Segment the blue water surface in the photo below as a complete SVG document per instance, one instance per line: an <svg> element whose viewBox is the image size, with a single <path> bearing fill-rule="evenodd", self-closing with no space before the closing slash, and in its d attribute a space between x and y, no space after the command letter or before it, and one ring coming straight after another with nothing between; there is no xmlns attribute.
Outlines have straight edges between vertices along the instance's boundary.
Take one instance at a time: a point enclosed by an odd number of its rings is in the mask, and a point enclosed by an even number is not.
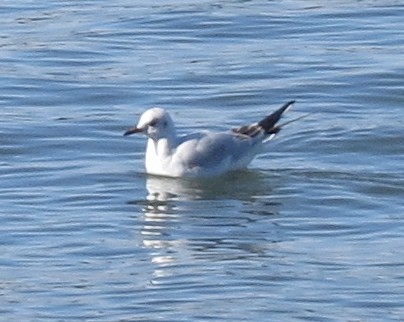
<svg viewBox="0 0 404 322"><path fill-rule="evenodd" d="M404 105L404 5L399 1L194 1L166 0L155 2L121 0L5 1L0 4L0 193L0 315L2 321L396 321L404 321L404 147L403 143ZM141 112L154 105L169 109L181 133L210 129L219 130L254 122L292 98L297 102L284 121L309 114L307 118L288 125L247 170L212 180L182 180L146 176L143 165L145 137L122 138L125 130L135 124Z"/></svg>

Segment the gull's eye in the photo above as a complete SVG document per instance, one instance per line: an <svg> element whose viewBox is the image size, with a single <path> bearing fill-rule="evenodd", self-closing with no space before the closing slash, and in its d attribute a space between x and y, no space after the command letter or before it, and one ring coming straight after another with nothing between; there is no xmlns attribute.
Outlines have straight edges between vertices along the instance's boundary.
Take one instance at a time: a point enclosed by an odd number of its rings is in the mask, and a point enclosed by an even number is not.
<svg viewBox="0 0 404 322"><path fill-rule="evenodd" d="M157 120L153 119L155 120L153 120L149 123L149 127L150 126L154 127L157 123Z"/></svg>

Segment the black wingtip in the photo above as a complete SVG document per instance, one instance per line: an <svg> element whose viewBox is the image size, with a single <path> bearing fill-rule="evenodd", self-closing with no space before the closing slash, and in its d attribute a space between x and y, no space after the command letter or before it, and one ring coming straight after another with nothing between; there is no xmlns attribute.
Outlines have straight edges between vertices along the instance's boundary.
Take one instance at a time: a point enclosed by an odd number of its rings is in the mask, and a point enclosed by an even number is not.
<svg viewBox="0 0 404 322"><path fill-rule="evenodd" d="M295 99L285 103L285 104L277 110L268 116L261 120L258 124L258 125L262 127L266 133L271 134L275 134L280 131L280 127L275 126L276 124L280 119L283 113L289 109L291 105L295 103Z"/></svg>

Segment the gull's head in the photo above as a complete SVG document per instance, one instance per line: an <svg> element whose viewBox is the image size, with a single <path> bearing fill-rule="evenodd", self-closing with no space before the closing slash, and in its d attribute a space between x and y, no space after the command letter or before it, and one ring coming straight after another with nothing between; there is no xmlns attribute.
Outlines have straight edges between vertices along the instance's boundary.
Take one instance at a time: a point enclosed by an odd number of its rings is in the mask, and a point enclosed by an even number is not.
<svg viewBox="0 0 404 322"><path fill-rule="evenodd" d="M162 138L167 138L172 136L175 134L173 122L169 114L164 109L160 108L152 108L145 111L141 116L137 125L124 133L124 136L130 135L136 133L144 133L150 138L154 140L158 140Z"/></svg>

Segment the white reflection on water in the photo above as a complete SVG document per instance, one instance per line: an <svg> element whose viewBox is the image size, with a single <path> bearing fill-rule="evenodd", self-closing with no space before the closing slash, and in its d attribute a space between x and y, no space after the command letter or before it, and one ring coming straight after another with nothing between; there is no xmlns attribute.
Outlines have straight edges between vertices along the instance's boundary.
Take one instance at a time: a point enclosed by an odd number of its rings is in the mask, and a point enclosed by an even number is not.
<svg viewBox="0 0 404 322"><path fill-rule="evenodd" d="M146 187L148 194L146 199L150 202L176 200L210 200L223 199L246 200L263 195L267 195L271 194L272 187L268 182L266 177L258 172L246 170L247 171L239 171L215 178L201 179L179 179L151 176L146 177Z"/></svg>
<svg viewBox="0 0 404 322"><path fill-rule="evenodd" d="M150 176L146 177L146 183L147 195L142 203L143 221L141 231L142 242L145 247L151 250L151 262L157 265L153 275L157 277L176 274L173 266L186 263L191 263L198 259L229 260L238 260L266 256L273 243L279 241L279 237L267 229L276 227L271 221L278 212L280 204L273 196L275 184L264 174L258 172L247 171L230 174L224 177L206 180L184 180ZM268 226L262 224L267 221Z"/></svg>

